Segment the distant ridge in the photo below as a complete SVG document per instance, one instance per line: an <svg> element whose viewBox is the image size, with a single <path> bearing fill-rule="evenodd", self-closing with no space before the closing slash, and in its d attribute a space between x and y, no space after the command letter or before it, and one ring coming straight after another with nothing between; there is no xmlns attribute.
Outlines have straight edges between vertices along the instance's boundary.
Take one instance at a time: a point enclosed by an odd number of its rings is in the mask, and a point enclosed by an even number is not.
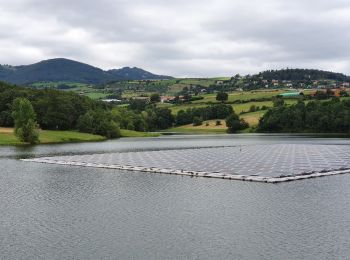
<svg viewBox="0 0 350 260"><path fill-rule="evenodd" d="M287 69L273 70L269 70L260 72L257 76L267 80L289 80L293 81L304 80L329 80L346 81L350 81L350 77L344 74L328 71L312 69L303 69L297 68L293 69L289 68Z"/></svg>
<svg viewBox="0 0 350 260"><path fill-rule="evenodd" d="M34 64L17 66L4 65L0 65L0 80L16 84L28 84L37 82L48 81L56 82L59 81L64 81L94 84L99 84L121 80L143 80L150 79L148 80L161 79L169 79L173 78L169 76L157 75L139 68L133 67L134 68L127 67L105 71L99 68L83 63L76 61L63 58L56 58L54 59L44 60Z"/></svg>

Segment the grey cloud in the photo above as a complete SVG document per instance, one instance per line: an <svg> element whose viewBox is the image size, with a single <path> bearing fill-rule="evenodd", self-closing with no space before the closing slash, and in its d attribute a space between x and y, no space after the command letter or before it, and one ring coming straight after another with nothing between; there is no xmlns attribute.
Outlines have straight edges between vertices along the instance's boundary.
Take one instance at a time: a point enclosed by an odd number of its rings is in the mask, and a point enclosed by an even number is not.
<svg viewBox="0 0 350 260"><path fill-rule="evenodd" d="M82 61L104 68L127 66L138 66L159 73L177 76L205 76L232 75L236 73L253 73L266 69L289 67L305 67L335 70L350 74L349 55L350 51L348 25L350 21L350 2L345 0L310 0L306 1L300 0L289 1L269 0L264 1L254 0L179 0L173 1L151 0L101 0L97 1L87 0L13 0L0 6L0 63L18 64L35 62L41 59L56 57L66 57Z"/></svg>

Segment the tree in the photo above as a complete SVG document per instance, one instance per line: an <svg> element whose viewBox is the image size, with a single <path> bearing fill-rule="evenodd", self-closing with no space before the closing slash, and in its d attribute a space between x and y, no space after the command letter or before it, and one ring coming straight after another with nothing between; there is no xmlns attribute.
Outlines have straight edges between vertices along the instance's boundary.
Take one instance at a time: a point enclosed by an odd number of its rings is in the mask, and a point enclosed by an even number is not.
<svg viewBox="0 0 350 260"><path fill-rule="evenodd" d="M284 102L285 103L283 98L278 97L274 97L272 100L274 108L275 107L279 107L284 106Z"/></svg>
<svg viewBox="0 0 350 260"><path fill-rule="evenodd" d="M95 111L91 110L85 114L79 117L77 125L79 131L89 133L96 134L104 136L108 138L116 138L121 136L119 127L115 121L113 121L113 116L111 112L100 110Z"/></svg>
<svg viewBox="0 0 350 260"><path fill-rule="evenodd" d="M194 117L193 120L193 126L199 126L203 124L203 119L200 117Z"/></svg>
<svg viewBox="0 0 350 260"><path fill-rule="evenodd" d="M216 99L217 101L221 101L223 103L228 100L228 94L224 92L220 92L218 93L217 94Z"/></svg>
<svg viewBox="0 0 350 260"><path fill-rule="evenodd" d="M146 100L138 99L131 99L129 104L129 108L132 110L138 111L140 112L145 110L148 104Z"/></svg>
<svg viewBox="0 0 350 260"><path fill-rule="evenodd" d="M150 97L150 102L152 103L156 103L161 101L161 97L160 97L159 93L153 93Z"/></svg>
<svg viewBox="0 0 350 260"><path fill-rule="evenodd" d="M257 107L255 105L251 105L249 109L249 112L253 112L257 111Z"/></svg>
<svg viewBox="0 0 350 260"><path fill-rule="evenodd" d="M36 115L34 111L33 107L31 103L28 99L24 98L18 98L13 101L12 115L15 125L15 133L19 140L23 142L27 142L33 144L39 142L39 134L37 128Z"/></svg>
<svg viewBox="0 0 350 260"><path fill-rule="evenodd" d="M302 102L293 105L287 106L276 107L268 110L259 121L258 130L260 132L303 132L322 133L320 132L329 133L350 133L350 102L346 100L341 100L338 98L331 99L333 100L320 102L321 101L311 101L306 104Z"/></svg>
<svg viewBox="0 0 350 260"><path fill-rule="evenodd" d="M233 113L231 115L226 118L226 125L228 128L227 132L228 131L230 133L234 133L238 131L249 127L248 123L246 123L243 119L239 119L239 117L237 114Z"/></svg>

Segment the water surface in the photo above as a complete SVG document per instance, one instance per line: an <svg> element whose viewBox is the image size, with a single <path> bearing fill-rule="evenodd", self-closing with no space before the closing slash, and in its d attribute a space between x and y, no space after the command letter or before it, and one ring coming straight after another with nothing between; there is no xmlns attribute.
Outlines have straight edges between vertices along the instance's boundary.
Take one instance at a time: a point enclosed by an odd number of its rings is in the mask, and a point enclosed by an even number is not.
<svg viewBox="0 0 350 260"><path fill-rule="evenodd" d="M46 156L186 148L281 143L297 143L350 145L349 139L334 138L330 139L293 136L240 135L236 136L173 136L145 139L133 138L97 143L50 145L31 147L0 147L0 259L189 259L349 259L350 252L350 175L342 175L274 185L168 175L100 169L74 167L21 162L19 158Z"/></svg>

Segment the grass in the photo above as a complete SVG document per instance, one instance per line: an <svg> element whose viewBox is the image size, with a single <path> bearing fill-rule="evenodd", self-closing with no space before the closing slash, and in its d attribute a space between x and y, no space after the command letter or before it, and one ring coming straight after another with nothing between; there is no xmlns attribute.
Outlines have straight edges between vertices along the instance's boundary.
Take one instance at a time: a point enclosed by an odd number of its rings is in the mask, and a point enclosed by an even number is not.
<svg viewBox="0 0 350 260"><path fill-rule="evenodd" d="M39 137L40 141L43 144L56 143L79 142L83 142L100 141L106 140L106 138L102 136L85 133L82 133L74 131L58 131L46 130L42 130Z"/></svg>
<svg viewBox="0 0 350 260"><path fill-rule="evenodd" d="M40 136L39 134L40 144L68 143L79 142L85 142L102 141L107 139L102 136L85 133L81 133L76 131L60 131L44 130L40 130ZM0 128L0 145L25 145L28 143L20 142L14 134L12 128ZM138 132L136 131L121 129L121 137L156 137L160 135L159 133Z"/></svg>
<svg viewBox="0 0 350 260"><path fill-rule="evenodd" d="M233 102L239 100L245 101L248 100L252 99L271 98L280 94L289 91L287 90L256 90L252 91L245 91L243 92L237 91L229 93L228 98L228 102ZM194 101L192 102L194 103L209 103L207 102L215 103L219 103L216 99L216 94L206 94L201 96L205 99Z"/></svg>
<svg viewBox="0 0 350 260"><path fill-rule="evenodd" d="M105 98L107 98L105 97L109 95L104 93L98 92L91 92L84 94L92 99L101 99Z"/></svg>
<svg viewBox="0 0 350 260"><path fill-rule="evenodd" d="M209 129L211 128L206 129L193 127L187 127L188 125L184 126L177 127L171 128L170 128L163 132L174 133L182 133L201 134L224 134L226 133L226 129L221 129L223 128L217 129Z"/></svg>
<svg viewBox="0 0 350 260"><path fill-rule="evenodd" d="M254 127L258 125L259 121L259 120L266 112L266 110L261 110L259 111L253 112L240 115L240 118L244 119L249 125L250 127Z"/></svg>
<svg viewBox="0 0 350 260"><path fill-rule="evenodd" d="M274 102L270 101L264 101L260 102L256 101L254 102L250 102L238 104L230 104L233 108L236 114L237 113L238 114L242 112L246 112L249 111L250 107L253 105L261 107L264 106L268 107L272 107ZM173 115L176 115L178 111L183 110L185 110L189 108L197 108L209 106L211 104L199 103L194 103L190 104L172 105L168 106L168 107L172 112ZM297 103L297 100L293 99L286 99L285 102L288 105Z"/></svg>
<svg viewBox="0 0 350 260"><path fill-rule="evenodd" d="M107 139L103 136L84 133L73 131L57 131L45 130L41 130L39 137L41 144L64 143L73 142L81 142L102 141ZM13 132L6 132L0 128L0 145L24 145L28 143L20 142L16 137Z"/></svg>
<svg viewBox="0 0 350 260"><path fill-rule="evenodd" d="M226 133L227 128L224 119L219 119L215 120L212 120L204 121L202 125L198 126L194 126L191 124L186 125L167 129L166 132L182 133L205 134L222 134ZM249 132L258 125L259 121L259 120L266 112L266 110L263 110L259 111L248 113L239 116L242 118L247 122L248 122L250 127L240 132L245 133L245 132ZM221 121L221 125L217 126L216 123L217 120Z"/></svg>
<svg viewBox="0 0 350 260"><path fill-rule="evenodd" d="M226 133L227 128L224 119L219 119L217 120L221 122L221 125L216 125L216 120L210 120L204 121L202 125L197 126L193 126L193 124L190 124L177 127L174 127L166 130L166 132L184 133L205 134L214 134L212 133L218 134L222 134Z"/></svg>
<svg viewBox="0 0 350 260"><path fill-rule="evenodd" d="M124 137L157 137L161 134L157 133L143 132L141 132L131 130L121 129L121 136Z"/></svg>
<svg viewBox="0 0 350 260"><path fill-rule="evenodd" d="M0 133L0 145L17 145L24 144L19 141L18 140L13 133Z"/></svg>

